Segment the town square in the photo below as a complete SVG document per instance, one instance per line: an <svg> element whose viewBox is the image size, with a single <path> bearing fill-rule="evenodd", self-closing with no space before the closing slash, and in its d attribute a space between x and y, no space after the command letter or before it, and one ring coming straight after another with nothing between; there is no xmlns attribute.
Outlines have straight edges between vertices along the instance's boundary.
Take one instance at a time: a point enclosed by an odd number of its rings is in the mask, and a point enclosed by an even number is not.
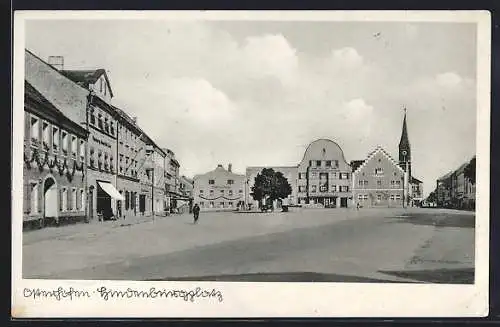
<svg viewBox="0 0 500 327"><path fill-rule="evenodd" d="M473 284L475 279L476 205L476 74L475 30L472 25L392 22L315 22L189 21L35 20L26 22L26 43L22 54L24 66L24 107L22 179L22 276L29 279L187 281L358 282Z"/></svg>

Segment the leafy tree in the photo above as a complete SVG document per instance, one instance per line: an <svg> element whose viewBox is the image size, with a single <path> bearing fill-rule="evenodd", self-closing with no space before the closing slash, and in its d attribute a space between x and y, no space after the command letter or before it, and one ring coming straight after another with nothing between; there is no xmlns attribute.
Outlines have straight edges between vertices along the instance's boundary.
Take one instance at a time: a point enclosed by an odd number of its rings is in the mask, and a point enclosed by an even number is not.
<svg viewBox="0 0 500 327"><path fill-rule="evenodd" d="M437 195L435 190L431 192L428 196L426 200L431 203L436 203L437 199Z"/></svg>
<svg viewBox="0 0 500 327"><path fill-rule="evenodd" d="M465 177L468 178L474 185L476 182L476 157L472 158L468 165L465 167L464 172Z"/></svg>
<svg viewBox="0 0 500 327"><path fill-rule="evenodd" d="M283 199L292 193L292 189L288 181L281 172L277 172L270 168L265 168L254 178L254 184L251 189L252 193L251 194L254 200L259 201L259 206L261 206L263 198L267 198L271 201L279 199Z"/></svg>

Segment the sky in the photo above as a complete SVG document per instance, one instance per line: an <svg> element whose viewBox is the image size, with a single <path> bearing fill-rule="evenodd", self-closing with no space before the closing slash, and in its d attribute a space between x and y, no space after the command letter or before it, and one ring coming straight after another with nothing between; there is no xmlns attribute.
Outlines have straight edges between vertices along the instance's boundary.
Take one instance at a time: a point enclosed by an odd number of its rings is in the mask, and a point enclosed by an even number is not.
<svg viewBox="0 0 500 327"><path fill-rule="evenodd" d="M423 181L425 195L432 191L438 178L471 158L476 152L476 26L468 23L263 21L78 20L32 20L26 22L26 48L45 60L52 55L64 56L65 69L106 69L114 95L112 103L138 119L138 123L158 145L172 149L181 165L180 174L191 176L212 170L219 164L226 166L231 163L235 172L244 173L247 166L265 166L298 165L308 144L316 139L327 138L339 143L348 161L364 159L379 144L397 159L403 116L403 107L407 107L407 124L412 153L412 174Z"/></svg>

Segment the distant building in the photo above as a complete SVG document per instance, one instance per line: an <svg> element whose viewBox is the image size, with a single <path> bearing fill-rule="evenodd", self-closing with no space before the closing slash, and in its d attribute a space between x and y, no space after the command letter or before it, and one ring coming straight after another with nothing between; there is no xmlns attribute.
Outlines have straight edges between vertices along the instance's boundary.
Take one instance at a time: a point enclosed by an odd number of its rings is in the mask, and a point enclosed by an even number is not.
<svg viewBox="0 0 500 327"><path fill-rule="evenodd" d="M193 180L188 178L184 176L180 176L179 179L179 192L181 197L184 197L184 199L178 200L177 203L177 207L180 212L191 212L191 211L193 204L193 194L194 184Z"/></svg>
<svg viewBox="0 0 500 327"><path fill-rule="evenodd" d="M470 210L475 208L476 186L474 181L466 175L466 170L470 165L475 164L475 155L471 160L464 163L454 170L449 172L441 177L436 182L436 201L438 207L461 209L466 209Z"/></svg>
<svg viewBox="0 0 500 327"><path fill-rule="evenodd" d="M345 158L342 150L336 142L326 139L320 139L311 143L307 148L301 161L298 166L298 189L297 194L300 204L320 204L326 207L348 207L352 204L351 181L351 168Z"/></svg>
<svg viewBox="0 0 500 327"><path fill-rule="evenodd" d="M84 128L67 117L28 82L25 80L25 94L24 109L25 119L23 181L24 192L23 205L23 221L36 221L41 227L50 220L57 222L63 219L82 220L86 215L86 196L84 179L86 171L85 166L85 152L88 134ZM46 83L51 83L48 78Z"/></svg>
<svg viewBox="0 0 500 327"><path fill-rule="evenodd" d="M186 200L179 192L179 176L180 164L175 157L175 153L169 149L165 148L162 150L166 153L165 160L165 177L164 184L165 182L166 200L166 205L169 211L174 212L176 211L178 199L180 201Z"/></svg>
<svg viewBox="0 0 500 327"><path fill-rule="evenodd" d="M368 155L367 159L359 165L355 164L354 167L352 183L353 197L356 203L363 207L399 207L403 206L404 196L405 171L400 167L399 163L392 158L382 147L378 147Z"/></svg>
<svg viewBox="0 0 500 327"><path fill-rule="evenodd" d="M231 164L226 171L222 165L218 165L214 170L194 177L194 203L198 203L202 211L217 210L233 210L244 204L245 198L244 192L245 180L245 175L236 174L232 172Z"/></svg>

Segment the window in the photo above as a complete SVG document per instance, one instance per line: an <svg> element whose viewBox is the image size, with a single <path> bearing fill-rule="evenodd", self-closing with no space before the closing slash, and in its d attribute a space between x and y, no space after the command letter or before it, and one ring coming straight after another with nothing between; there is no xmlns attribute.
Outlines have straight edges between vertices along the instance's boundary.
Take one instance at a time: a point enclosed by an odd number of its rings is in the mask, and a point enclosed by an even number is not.
<svg viewBox="0 0 500 327"><path fill-rule="evenodd" d="M233 207L233 202L228 202L228 206L231 207Z"/></svg>
<svg viewBox="0 0 500 327"><path fill-rule="evenodd" d="M321 161L319 160L316 161L316 166L319 167L321 167Z"/></svg>
<svg viewBox="0 0 500 327"><path fill-rule="evenodd" d="M380 201L381 200L381 196L379 193L377 196L377 200Z"/></svg>
<svg viewBox="0 0 500 327"><path fill-rule="evenodd" d="M335 167L338 168L339 166L338 160L335 160Z"/></svg>
<svg viewBox="0 0 500 327"><path fill-rule="evenodd" d="M60 144L59 136L59 130L57 127L53 126L52 129L52 143L54 153L59 151L59 142Z"/></svg>
<svg viewBox="0 0 500 327"><path fill-rule="evenodd" d="M232 196L233 194L233 190L229 190L228 193L228 195Z"/></svg>
<svg viewBox="0 0 500 327"><path fill-rule="evenodd" d="M243 191L241 188L239 191L240 194L244 192Z"/></svg>
<svg viewBox="0 0 500 327"><path fill-rule="evenodd" d="M46 122L44 121L42 125L43 144L43 148L45 151L49 151L50 149L50 125Z"/></svg>
<svg viewBox="0 0 500 327"><path fill-rule="evenodd" d="M37 147L40 141L40 140L39 119L33 116L31 118L31 144Z"/></svg>
<svg viewBox="0 0 500 327"><path fill-rule="evenodd" d="M227 184L230 185L234 184L234 180L227 180Z"/></svg>
<svg viewBox="0 0 500 327"><path fill-rule="evenodd" d="M106 117L105 119L104 128L107 133L109 133L109 127L108 118Z"/></svg>
<svg viewBox="0 0 500 327"><path fill-rule="evenodd" d="M224 201L220 202L220 207L223 208L224 206L224 202L222 202Z"/></svg>
<svg viewBox="0 0 500 327"><path fill-rule="evenodd" d="M215 181L212 179L210 181L209 179L209 184L214 184Z"/></svg>
<svg viewBox="0 0 500 327"><path fill-rule="evenodd" d="M93 107L91 110L90 108L90 123L93 125L95 125L95 115Z"/></svg>
<svg viewBox="0 0 500 327"><path fill-rule="evenodd" d="M339 179L349 179L349 174L347 173L339 173Z"/></svg>
<svg viewBox="0 0 500 327"><path fill-rule="evenodd" d="M400 200L401 196L400 198L400 194L396 194L395 196L396 200Z"/></svg>
<svg viewBox="0 0 500 327"><path fill-rule="evenodd" d="M311 185L311 190L312 192L316 192L316 188L317 189L316 185Z"/></svg>
<svg viewBox="0 0 500 327"><path fill-rule="evenodd" d="M398 188L399 188L401 184L401 181L397 180L399 181L395 181L397 189Z"/></svg>
<svg viewBox="0 0 500 327"><path fill-rule="evenodd" d="M304 192L305 190L305 186L299 186L298 188L299 192Z"/></svg>
<svg viewBox="0 0 500 327"><path fill-rule="evenodd" d="M363 186L364 185L364 181L360 180L358 183L359 186Z"/></svg>
<svg viewBox="0 0 500 327"><path fill-rule="evenodd" d="M311 168L312 164L312 160L309 160L309 165Z"/></svg>
<svg viewBox="0 0 500 327"><path fill-rule="evenodd" d="M62 131L62 151L64 156L66 156L68 153L68 134L64 131Z"/></svg>
<svg viewBox="0 0 500 327"><path fill-rule="evenodd" d="M336 179L337 178L337 174L338 173L334 172L332 174L332 179Z"/></svg>
<svg viewBox="0 0 500 327"><path fill-rule="evenodd" d="M76 157L77 153L77 137L73 135L71 137L71 152L73 157Z"/></svg>
<svg viewBox="0 0 500 327"><path fill-rule="evenodd" d="M379 176L383 175L383 169L379 167L378 167L376 168L375 169L375 175Z"/></svg>
<svg viewBox="0 0 500 327"><path fill-rule="evenodd" d="M83 189L80 189L80 211L85 211L85 202L86 204L85 198L85 194Z"/></svg>
<svg viewBox="0 0 500 327"><path fill-rule="evenodd" d="M224 194L224 190L220 190L220 193L223 194Z"/></svg>
<svg viewBox="0 0 500 327"><path fill-rule="evenodd" d="M337 191L336 185L331 185L331 190L332 192L336 192L336 189Z"/></svg>
<svg viewBox="0 0 500 327"><path fill-rule="evenodd" d="M76 188L72 188L72 192L71 196L72 196L71 204L72 208L72 211L77 211L77 192Z"/></svg>
<svg viewBox="0 0 500 327"><path fill-rule="evenodd" d="M110 133L114 135L114 124L112 121L110 124Z"/></svg>
<svg viewBox="0 0 500 327"><path fill-rule="evenodd" d="M348 192L349 189L348 186L339 186L339 191L342 192Z"/></svg>
<svg viewBox="0 0 500 327"><path fill-rule="evenodd" d="M358 200L362 200L363 199L363 195L361 194L358 195Z"/></svg>
<svg viewBox="0 0 500 327"><path fill-rule="evenodd" d="M210 195L213 195L214 194L214 190L210 190L209 194L210 192Z"/></svg>
<svg viewBox="0 0 500 327"><path fill-rule="evenodd" d="M30 202L31 206L30 210L30 214L37 214L38 212L38 184L35 182L34 182L30 184Z"/></svg>
<svg viewBox="0 0 500 327"><path fill-rule="evenodd" d="M126 191L125 194L125 210L128 210L130 205L130 196L129 191Z"/></svg>
<svg viewBox="0 0 500 327"><path fill-rule="evenodd" d="M213 208L214 206L214 202L212 201L210 201L210 208Z"/></svg>
<svg viewBox="0 0 500 327"><path fill-rule="evenodd" d="M203 208L204 206L204 202L202 201L201 200L199 204L200 206L201 207Z"/></svg>
<svg viewBox="0 0 500 327"><path fill-rule="evenodd" d="M204 190L199 190L199 193L202 194L204 193Z"/></svg>
<svg viewBox="0 0 500 327"><path fill-rule="evenodd" d="M395 181L393 180L391 180L391 187L394 188L395 186Z"/></svg>
<svg viewBox="0 0 500 327"><path fill-rule="evenodd" d="M103 119L101 114L99 112L98 117L98 126L102 131L103 127L103 122L102 118Z"/></svg>
<svg viewBox="0 0 500 327"><path fill-rule="evenodd" d="M80 139L79 146L79 150L80 160L83 161L84 161L85 155L85 144L84 140Z"/></svg>
<svg viewBox="0 0 500 327"><path fill-rule="evenodd" d="M331 160L327 160L326 163L326 167L331 167L332 163L332 161Z"/></svg>
<svg viewBox="0 0 500 327"><path fill-rule="evenodd" d="M299 173L298 175L298 179L304 179L305 177L305 173Z"/></svg>
<svg viewBox="0 0 500 327"><path fill-rule="evenodd" d="M382 185L382 181L381 180L377 180L377 187L381 187Z"/></svg>
<svg viewBox="0 0 500 327"><path fill-rule="evenodd" d="M391 194L390 196L390 200L394 200L394 194Z"/></svg>
<svg viewBox="0 0 500 327"><path fill-rule="evenodd" d="M366 194L364 194L363 197L364 200L368 200L368 195Z"/></svg>

